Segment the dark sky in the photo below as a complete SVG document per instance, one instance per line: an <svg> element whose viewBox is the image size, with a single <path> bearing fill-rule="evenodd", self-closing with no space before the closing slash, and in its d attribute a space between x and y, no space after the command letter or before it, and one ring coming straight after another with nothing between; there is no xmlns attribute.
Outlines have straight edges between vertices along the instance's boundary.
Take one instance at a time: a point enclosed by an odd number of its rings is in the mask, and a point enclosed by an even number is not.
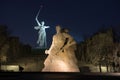
<svg viewBox="0 0 120 80"><path fill-rule="evenodd" d="M8 27L9 31L13 32L11 34L20 38L20 41L26 44L29 44L34 47L37 46L36 41L37 41L38 33L34 28L37 24L35 20L35 17L41 5L43 6L42 10L39 16L39 21L45 21L45 25L49 25L51 27L48 29L46 29L47 35L47 40L48 44L50 44L52 39L53 34L55 34L55 26L57 25L61 25L62 27L70 29L70 33L75 39L78 42L82 40L83 40L83 35L91 35L97 31L104 25L107 27L112 26L110 25L116 26L120 25L120 0L0 0L0 24L6 24ZM118 26L117 29L120 29Z"/></svg>

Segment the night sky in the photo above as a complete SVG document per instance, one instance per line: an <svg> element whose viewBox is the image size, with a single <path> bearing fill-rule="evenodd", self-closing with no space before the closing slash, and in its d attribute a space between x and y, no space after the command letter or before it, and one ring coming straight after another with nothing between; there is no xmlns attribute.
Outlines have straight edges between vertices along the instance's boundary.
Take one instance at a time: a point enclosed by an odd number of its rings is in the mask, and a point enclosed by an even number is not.
<svg viewBox="0 0 120 80"><path fill-rule="evenodd" d="M116 28L117 30L120 29L118 26L119 24L120 26L120 0L0 0L0 24L4 24L8 26L8 29L11 33L11 35L19 37L21 42L22 42L25 44L30 44L32 47L36 47L37 46L36 42L38 37L38 31L34 29L34 26L37 26L37 24L35 20L35 17L41 5L43 6L43 7L39 16L39 21L45 21L45 25L48 26L50 26L50 28L46 29L47 34L47 38L48 46L49 47L51 43L52 37L55 33L55 27L56 25L60 25L65 28L68 28L70 31L70 33L74 38L77 42L79 42L83 40L83 35L89 35L89 36L98 31L104 24L104 27L117 26Z"/></svg>

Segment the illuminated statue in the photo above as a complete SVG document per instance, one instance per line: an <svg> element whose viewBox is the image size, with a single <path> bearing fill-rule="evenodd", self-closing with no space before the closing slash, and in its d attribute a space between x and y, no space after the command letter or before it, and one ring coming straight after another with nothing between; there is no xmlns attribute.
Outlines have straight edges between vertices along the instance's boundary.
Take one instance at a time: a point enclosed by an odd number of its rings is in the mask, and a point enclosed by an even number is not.
<svg viewBox="0 0 120 80"><path fill-rule="evenodd" d="M56 26L56 33L53 37L52 43L50 48L48 49L50 50L45 50L45 54L49 54L48 55L44 62L44 69L43 67L42 72L80 72L78 65L77 59L75 55L76 46L76 42L71 35L70 36L67 29L61 29L61 27L60 26Z"/></svg>
<svg viewBox="0 0 120 80"><path fill-rule="evenodd" d="M38 37L37 44L39 44L39 47L42 48L46 48L47 46L46 36L46 32L45 29L50 27L48 26L43 25L46 23L43 21L40 23L38 20L38 16L42 7L41 7L39 11L38 10L38 14L37 14L35 19L38 25L39 26L35 26L34 29L39 30L38 33L39 36Z"/></svg>

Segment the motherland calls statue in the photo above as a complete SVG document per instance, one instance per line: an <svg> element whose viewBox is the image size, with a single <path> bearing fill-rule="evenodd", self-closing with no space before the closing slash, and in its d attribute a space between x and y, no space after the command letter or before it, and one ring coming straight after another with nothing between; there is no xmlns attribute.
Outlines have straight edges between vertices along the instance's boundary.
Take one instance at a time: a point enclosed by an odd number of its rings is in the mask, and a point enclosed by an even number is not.
<svg viewBox="0 0 120 80"><path fill-rule="evenodd" d="M75 57L76 44L75 40L68 34L68 30L66 29L61 29L61 27L60 26L56 26L56 30L57 32L53 37L52 45L51 45L50 49L45 51L45 54L48 54L48 56L44 62L44 68L41 70L44 72L79 72L79 68L78 68L76 56Z"/></svg>
<svg viewBox="0 0 120 80"><path fill-rule="evenodd" d="M39 26L35 26L34 29L39 30L38 33L39 36L38 37L37 44L39 44L39 47L42 48L47 48L46 34L46 33L45 29L50 27L48 26L43 25L46 23L43 21L40 23L38 20L38 16L42 7L42 5L40 9L38 12L38 14L37 14L35 19L38 25Z"/></svg>

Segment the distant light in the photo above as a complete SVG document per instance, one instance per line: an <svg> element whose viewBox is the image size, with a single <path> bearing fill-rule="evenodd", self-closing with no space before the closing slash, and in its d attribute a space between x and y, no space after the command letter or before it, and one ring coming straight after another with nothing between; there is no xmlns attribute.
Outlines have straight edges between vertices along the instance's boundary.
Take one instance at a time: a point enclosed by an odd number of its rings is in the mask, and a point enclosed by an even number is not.
<svg viewBox="0 0 120 80"><path fill-rule="evenodd" d="M101 66L102 73L103 72L107 72L107 70L106 66Z"/></svg>
<svg viewBox="0 0 120 80"><path fill-rule="evenodd" d="M19 65L1 65L1 70L7 71L11 71L18 72L19 70Z"/></svg>

